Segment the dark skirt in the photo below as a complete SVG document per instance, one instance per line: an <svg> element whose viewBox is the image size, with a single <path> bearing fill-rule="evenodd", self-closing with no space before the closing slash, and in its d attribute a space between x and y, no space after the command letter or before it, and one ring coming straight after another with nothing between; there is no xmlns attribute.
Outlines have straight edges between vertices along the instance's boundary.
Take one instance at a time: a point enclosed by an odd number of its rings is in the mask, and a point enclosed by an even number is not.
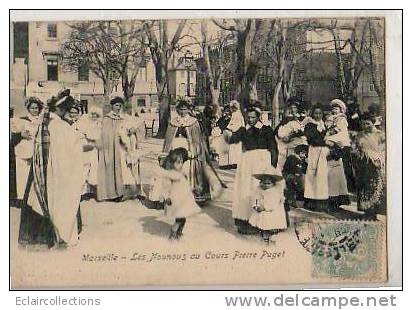
<svg viewBox="0 0 412 310"><path fill-rule="evenodd" d="M329 197L328 203L330 212L331 211L337 210L343 205L351 205L349 195L339 195L341 196L337 196Z"/></svg>
<svg viewBox="0 0 412 310"><path fill-rule="evenodd" d="M18 241L20 245L46 245L49 247L53 247L56 242L56 237L52 222L47 218L41 215L36 212L30 207L26 205L22 205L21 208L20 222L19 235ZM82 232L82 220L80 211L80 207L77 213L77 221L78 233Z"/></svg>
<svg viewBox="0 0 412 310"><path fill-rule="evenodd" d="M357 189L357 202L358 210L368 213L386 214L385 201L385 180L383 172L380 168L376 167L372 162L365 157L357 159L356 169Z"/></svg>
<svg viewBox="0 0 412 310"><path fill-rule="evenodd" d="M18 241L20 245L31 245L40 244L47 245L51 247L55 244L56 238L53 227L53 225L49 219L39 214L32 210L32 208L26 205L22 205L21 208L20 222L19 237Z"/></svg>
<svg viewBox="0 0 412 310"><path fill-rule="evenodd" d="M211 200L210 184L206 172L206 167L207 163L203 162L198 159L189 159L189 171L188 176L189 180L196 202L201 204L207 201Z"/></svg>

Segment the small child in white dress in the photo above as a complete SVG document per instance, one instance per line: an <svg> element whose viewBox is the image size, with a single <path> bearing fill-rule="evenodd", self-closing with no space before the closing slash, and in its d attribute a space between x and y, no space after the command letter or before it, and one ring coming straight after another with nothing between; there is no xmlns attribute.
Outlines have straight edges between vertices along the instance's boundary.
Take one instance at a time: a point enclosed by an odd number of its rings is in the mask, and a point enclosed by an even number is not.
<svg viewBox="0 0 412 310"><path fill-rule="evenodd" d="M274 234L287 228L287 217L284 205L284 195L285 183L282 176L274 167L270 166L263 173L254 175L254 177L260 181L258 188L256 189L252 214L249 219L249 223L260 230L263 239L265 243L269 243L270 237Z"/></svg>
<svg viewBox="0 0 412 310"><path fill-rule="evenodd" d="M182 236L183 229L186 222L186 218L202 211L196 202L189 182L184 172L184 161L188 159L187 151L182 148L178 148L171 151L167 156L165 164L162 170L162 177L165 191L164 194L167 198L165 200L165 212L167 217L174 219L174 223L171 228L169 239L173 240L178 239ZM167 185L164 183L170 183Z"/></svg>

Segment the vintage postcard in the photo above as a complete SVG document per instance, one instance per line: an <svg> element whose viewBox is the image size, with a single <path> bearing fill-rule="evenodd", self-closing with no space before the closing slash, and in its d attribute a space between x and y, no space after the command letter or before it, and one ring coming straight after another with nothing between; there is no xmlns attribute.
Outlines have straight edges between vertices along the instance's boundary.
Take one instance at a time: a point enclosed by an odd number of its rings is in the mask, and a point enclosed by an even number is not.
<svg viewBox="0 0 412 310"><path fill-rule="evenodd" d="M157 287L270 286L303 285L307 287L385 284L388 278L387 218L394 206L388 205L387 184L388 123L387 42L389 35L400 35L388 30L385 15L357 12L348 15L308 12L304 15L273 11L259 17L255 14L238 16L205 15L203 19L187 17L129 18L122 17L77 19L65 17L64 12L49 19L12 19L10 25L10 273L12 289L116 288L129 289Z"/></svg>

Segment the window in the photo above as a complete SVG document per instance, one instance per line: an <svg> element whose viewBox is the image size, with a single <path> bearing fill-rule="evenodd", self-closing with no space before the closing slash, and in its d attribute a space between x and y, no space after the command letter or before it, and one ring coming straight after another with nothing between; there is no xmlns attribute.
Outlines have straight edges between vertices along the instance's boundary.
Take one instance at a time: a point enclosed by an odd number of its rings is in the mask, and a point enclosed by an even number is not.
<svg viewBox="0 0 412 310"><path fill-rule="evenodd" d="M82 112L83 114L87 114L88 112L88 100L82 99L80 100Z"/></svg>
<svg viewBox="0 0 412 310"><path fill-rule="evenodd" d="M186 85L185 83L181 83L179 87L179 94L184 95L186 94Z"/></svg>
<svg viewBox="0 0 412 310"><path fill-rule="evenodd" d="M47 62L47 80L50 81L58 81L58 63L57 59L48 59Z"/></svg>
<svg viewBox="0 0 412 310"><path fill-rule="evenodd" d="M146 102L144 98L138 98L137 101L137 106L140 107L144 107L146 106Z"/></svg>
<svg viewBox="0 0 412 310"><path fill-rule="evenodd" d="M372 79L370 79L369 84L369 91L373 92L374 90L374 84Z"/></svg>
<svg viewBox="0 0 412 310"><path fill-rule="evenodd" d="M79 66L78 71L78 81L89 81L89 71L88 66L84 64L84 65Z"/></svg>
<svg viewBox="0 0 412 310"><path fill-rule="evenodd" d="M48 38L57 38L57 24L47 24L47 32Z"/></svg>
<svg viewBox="0 0 412 310"><path fill-rule="evenodd" d="M138 73L138 80L143 81L147 80L146 79L146 68L144 67L140 67Z"/></svg>

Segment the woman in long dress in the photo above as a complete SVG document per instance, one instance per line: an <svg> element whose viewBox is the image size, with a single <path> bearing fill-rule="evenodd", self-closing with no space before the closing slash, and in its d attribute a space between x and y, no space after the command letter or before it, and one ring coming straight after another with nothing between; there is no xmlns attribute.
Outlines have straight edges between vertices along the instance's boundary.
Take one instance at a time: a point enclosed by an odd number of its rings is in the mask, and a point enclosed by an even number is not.
<svg viewBox="0 0 412 310"><path fill-rule="evenodd" d="M326 128L323 119L323 112L321 106L314 106L312 109L311 117L305 127L304 131L309 145L308 158L308 165L305 176L305 185L304 190L305 208L319 210L326 209L329 197L328 184L328 166L327 155L329 154L329 150L325 143Z"/></svg>
<svg viewBox="0 0 412 310"><path fill-rule="evenodd" d="M234 194L232 208L232 214L239 233L246 234L258 232L248 222L252 213L253 199L253 194L259 182L252 175L261 173L270 165L274 166L277 159L276 148L273 131L270 127L262 124L260 120L261 110L256 107L249 107L247 114L247 125L234 132L226 131L229 136L229 143L236 143L242 142L243 150L239 164L236 172L234 188Z"/></svg>
<svg viewBox="0 0 412 310"><path fill-rule="evenodd" d="M344 149L350 146L350 141L347 122L345 113L346 109L345 104L340 100L331 100L332 113L326 118L326 125L327 131L325 137L325 144L329 147L328 162L328 172L329 208L330 212L337 209L341 206L350 204L347 182L342 158L344 155Z"/></svg>
<svg viewBox="0 0 412 310"><path fill-rule="evenodd" d="M119 97L115 97L110 101L111 107L111 111L103 117L102 124L102 130L98 145L98 174L97 197L98 201L107 200L121 201L124 193L124 188L122 164L123 157L121 147L121 138L123 127L124 119L121 114L122 108L124 103L123 99Z"/></svg>
<svg viewBox="0 0 412 310"><path fill-rule="evenodd" d="M188 170L185 172L189 179L190 184L197 203L203 203L213 198L221 192L222 184L216 173L211 166L207 146L198 121L193 117L189 115L189 103L184 100L180 100L176 107L177 114L171 117L166 133L163 149L163 153L169 153L170 151L181 147L188 151L189 159L187 164Z"/></svg>
<svg viewBox="0 0 412 310"><path fill-rule="evenodd" d="M229 107L225 107L221 116L216 122L215 126L212 129L211 135L209 139L210 148L213 153L216 157L220 168L224 168L228 166L229 162L228 163L229 145L225 139L224 132L230 122L231 118L231 112Z"/></svg>
<svg viewBox="0 0 412 310"><path fill-rule="evenodd" d="M27 203L22 210L19 237L19 243L23 244L40 243L45 243L51 246L55 245L64 247L78 244L78 236L79 230L77 217L83 181L82 166L82 145L80 136L73 127L68 124L64 117L70 109L74 101L68 90L60 94L52 112L44 111L40 118L40 125L34 140L33 162L25 197Z"/></svg>
<svg viewBox="0 0 412 310"><path fill-rule="evenodd" d="M237 100L232 100L229 104L231 111L231 118L229 124L227 125L227 129L234 132L245 126L244 119L240 109L240 104ZM229 145L228 158L228 164L234 168L236 168L240 161L241 156L242 152L242 142L234 143Z"/></svg>
<svg viewBox="0 0 412 310"><path fill-rule="evenodd" d="M357 202L358 210L364 211L366 216L376 219L376 214L386 214L385 205L385 143L383 133L375 127L373 121L373 115L364 114L361 121L362 129L357 138L356 143L358 152L356 155L356 162L357 198Z"/></svg>
<svg viewBox="0 0 412 310"><path fill-rule="evenodd" d="M21 200L23 198L25 190L33 155L34 139L39 126L39 115L43 107L43 103L38 98L30 97L25 103L28 112L26 116L14 120L11 125L11 131L16 137L18 142L15 147L16 163L17 198Z"/></svg>

